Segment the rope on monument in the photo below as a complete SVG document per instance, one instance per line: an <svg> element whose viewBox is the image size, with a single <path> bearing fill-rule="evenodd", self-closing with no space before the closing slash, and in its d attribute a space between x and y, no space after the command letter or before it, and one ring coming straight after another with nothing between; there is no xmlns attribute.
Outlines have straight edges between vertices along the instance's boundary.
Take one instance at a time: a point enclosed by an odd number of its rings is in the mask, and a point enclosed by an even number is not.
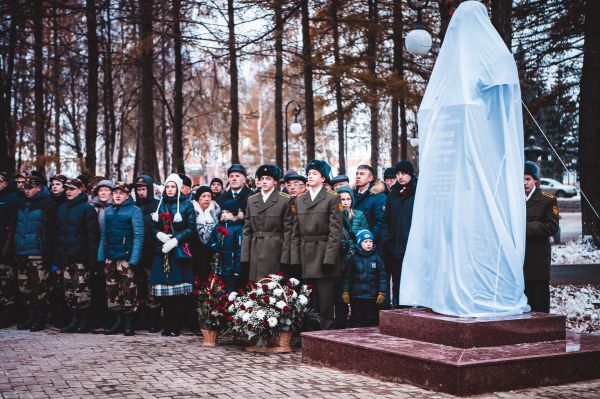
<svg viewBox="0 0 600 399"><path fill-rule="evenodd" d="M549 145L551 149L554 153L561 163L563 167L569 174L573 173L566 165L545 133L525 103L521 100L523 106L532 119L535 124ZM585 200L594 213L596 217L600 220L600 215L591 203L587 196L576 181L574 184L580 192L582 196Z"/></svg>

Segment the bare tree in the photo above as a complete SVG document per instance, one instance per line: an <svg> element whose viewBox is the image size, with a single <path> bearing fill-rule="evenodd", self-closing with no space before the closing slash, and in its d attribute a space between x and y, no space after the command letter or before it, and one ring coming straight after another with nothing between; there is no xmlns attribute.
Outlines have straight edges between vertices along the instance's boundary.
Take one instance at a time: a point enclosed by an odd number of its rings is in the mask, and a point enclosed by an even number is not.
<svg viewBox="0 0 600 399"><path fill-rule="evenodd" d="M309 0L300 0L301 10L302 38L302 49L303 67L304 81L305 113L306 125L305 132L306 142L307 160L315 159L315 126L314 107L313 84L313 71L312 50L310 30Z"/></svg>
<svg viewBox="0 0 600 399"><path fill-rule="evenodd" d="M510 51L511 51L512 37L512 27L511 23L512 5L512 0L491 0L491 19L494 26L500 35Z"/></svg>
<svg viewBox="0 0 600 399"><path fill-rule="evenodd" d="M231 163L239 163L239 109L238 78L237 53L235 31L235 15L234 0L227 0L228 22L228 39L229 61L230 91L230 109L231 114L230 129Z"/></svg>
<svg viewBox="0 0 600 399"><path fill-rule="evenodd" d="M44 9L43 0L36 0L34 6L34 55L35 81L34 85L35 99L35 140L36 154L35 165L38 170L44 171L46 162L45 157L45 127L43 65L43 29Z"/></svg>
<svg viewBox="0 0 600 399"><path fill-rule="evenodd" d="M332 77L334 84L336 108L336 113L339 159L339 174L346 174L345 143L344 118L344 113L342 91L342 85L340 47L339 17L338 17L340 6L340 0L331 0L330 9L330 13L332 28L332 32L334 64L331 71Z"/></svg>
<svg viewBox="0 0 600 399"><path fill-rule="evenodd" d="M175 67L174 96L173 111L174 115L173 126L173 132L172 170L182 173L185 173L183 154L183 132L182 121L183 117L182 113L183 103L182 84L183 84L182 47L182 36L180 23L181 19L181 0L173 0L172 10L173 26L174 53Z"/></svg>
<svg viewBox="0 0 600 399"><path fill-rule="evenodd" d="M284 29L283 24L283 19L282 0L273 0L275 27L274 35L275 37L275 98L274 102L275 112L275 132L276 164L280 166L284 166L283 157L283 143L284 133L282 109L283 109L283 33Z"/></svg>

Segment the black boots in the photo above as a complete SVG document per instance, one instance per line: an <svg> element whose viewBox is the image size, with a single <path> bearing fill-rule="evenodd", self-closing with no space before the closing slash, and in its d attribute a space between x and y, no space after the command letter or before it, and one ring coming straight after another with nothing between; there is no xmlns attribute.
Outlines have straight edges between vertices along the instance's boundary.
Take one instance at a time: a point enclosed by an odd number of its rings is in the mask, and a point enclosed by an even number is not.
<svg viewBox="0 0 600 399"><path fill-rule="evenodd" d="M80 311L76 309L72 309L71 320L69 324L61 329L60 332L63 333L71 333L75 332L79 323L80 313Z"/></svg>
<svg viewBox="0 0 600 399"><path fill-rule="evenodd" d="M28 330L33 322L35 315L35 308L32 306L28 306L24 305L24 310L23 315L17 325L17 329L20 330Z"/></svg>
<svg viewBox="0 0 600 399"><path fill-rule="evenodd" d="M10 303L0 307L0 328L6 328L10 326L14 322L15 316L14 308L14 304Z"/></svg>
<svg viewBox="0 0 600 399"><path fill-rule="evenodd" d="M47 313L46 305L42 303L38 304L32 305L33 314L33 318L29 328L30 332L35 332L40 331L45 329L46 319L46 311Z"/></svg>
<svg viewBox="0 0 600 399"><path fill-rule="evenodd" d="M122 318L121 313L122 312L118 311L117 312L113 312L115 317L114 322L111 327L108 327L104 329L103 333L106 335L112 335L117 334L121 331L122 327Z"/></svg>
<svg viewBox="0 0 600 399"><path fill-rule="evenodd" d="M135 335L135 329L134 324L135 320L134 319L135 313L126 313L125 315L124 313L125 323L124 336L131 336Z"/></svg>
<svg viewBox="0 0 600 399"><path fill-rule="evenodd" d="M75 331L77 333L86 333L90 332L89 319L89 308L79 310L79 322L77 327Z"/></svg>
<svg viewBox="0 0 600 399"><path fill-rule="evenodd" d="M72 309L72 315L70 323L65 327L60 330L61 333L74 333L72 332L81 333L86 333L90 332L90 328L88 323L88 319L89 309Z"/></svg>
<svg viewBox="0 0 600 399"><path fill-rule="evenodd" d="M182 296L174 296L170 297L164 297L163 300L164 320L163 318L164 329L161 335L166 336L175 337L180 335L180 330L183 319L184 305L183 301L181 300Z"/></svg>
<svg viewBox="0 0 600 399"><path fill-rule="evenodd" d="M161 309L162 308L159 307L155 308L149 308L147 309L148 315L147 319L148 321L148 331L151 333L155 333L160 331L160 323Z"/></svg>

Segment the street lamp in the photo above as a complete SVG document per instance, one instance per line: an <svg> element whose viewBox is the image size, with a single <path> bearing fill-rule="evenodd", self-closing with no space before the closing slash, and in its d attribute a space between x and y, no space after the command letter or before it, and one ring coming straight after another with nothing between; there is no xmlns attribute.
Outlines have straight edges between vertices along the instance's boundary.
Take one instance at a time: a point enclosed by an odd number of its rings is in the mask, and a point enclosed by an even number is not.
<svg viewBox="0 0 600 399"><path fill-rule="evenodd" d="M297 101L291 100L286 104L285 109L285 137L286 159L286 170L289 170L289 150L288 131L291 131L292 134L299 134L302 130L302 125L298 121L298 117L301 111L301 106ZM291 104L294 104L295 106L293 110L294 118L294 122L288 127L288 109Z"/></svg>
<svg viewBox="0 0 600 399"><path fill-rule="evenodd" d="M405 42L406 47L409 52L414 55L424 55L428 53L432 45L432 39L430 34L425 29L422 19L422 10L427 7L429 0L416 3L412 0L408 0L408 4L412 9L417 11L417 21L414 26L414 29L409 32L406 37Z"/></svg>

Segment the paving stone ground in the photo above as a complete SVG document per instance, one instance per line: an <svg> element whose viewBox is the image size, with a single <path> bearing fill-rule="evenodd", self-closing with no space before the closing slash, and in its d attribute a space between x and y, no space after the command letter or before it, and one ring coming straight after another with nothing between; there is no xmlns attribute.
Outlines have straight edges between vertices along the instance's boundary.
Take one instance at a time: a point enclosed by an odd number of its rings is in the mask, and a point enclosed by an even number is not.
<svg viewBox="0 0 600 399"><path fill-rule="evenodd" d="M185 398L200 397L223 398L434 398L451 398L452 396L428 391L409 385L378 381L369 377L301 364L300 353L261 355L248 353L241 347L230 344L212 348L202 348L200 337L185 335L175 338L165 338L157 334L139 333L135 337L109 336L90 334L61 334L54 330L36 333L7 329L0 331L0 396L4 398ZM600 398L600 379L589 382L484 395L477 398Z"/></svg>

